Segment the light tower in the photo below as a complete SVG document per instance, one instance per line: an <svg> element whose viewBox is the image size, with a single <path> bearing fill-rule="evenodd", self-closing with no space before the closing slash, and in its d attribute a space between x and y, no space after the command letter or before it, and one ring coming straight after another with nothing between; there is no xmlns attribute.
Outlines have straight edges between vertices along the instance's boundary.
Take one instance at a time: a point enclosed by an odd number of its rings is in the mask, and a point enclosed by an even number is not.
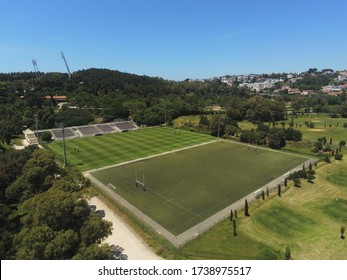
<svg viewBox="0 0 347 280"><path fill-rule="evenodd" d="M37 79L40 75L39 70L37 64L36 59L34 58L32 58L32 63L34 67L34 71L36 75Z"/></svg>
<svg viewBox="0 0 347 280"><path fill-rule="evenodd" d="M71 73L69 68L65 57L63 52L61 50L61 56L65 63L65 67L66 66L69 77L70 80L71 77Z"/></svg>
<svg viewBox="0 0 347 280"><path fill-rule="evenodd" d="M66 152L65 137L64 127L64 123L61 124L62 130L63 142L63 146L64 162L64 167L67 167L67 161Z"/></svg>

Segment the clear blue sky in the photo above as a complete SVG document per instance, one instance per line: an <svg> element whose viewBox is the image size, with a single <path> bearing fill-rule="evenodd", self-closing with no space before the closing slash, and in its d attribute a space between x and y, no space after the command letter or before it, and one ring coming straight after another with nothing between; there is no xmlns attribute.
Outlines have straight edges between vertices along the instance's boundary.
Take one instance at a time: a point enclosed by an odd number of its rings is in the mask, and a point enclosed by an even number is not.
<svg viewBox="0 0 347 280"><path fill-rule="evenodd" d="M206 78L231 74L265 73L278 72L301 72L311 67L341 70L347 68L347 26L346 22L347 0L339 0L204 0L60 0L54 1L44 0L0 0L0 72L33 71L32 58L36 58L39 70L46 72L67 72L59 51L63 51L72 71L90 68L106 68L149 76L159 76L166 79L181 80L188 78Z"/></svg>

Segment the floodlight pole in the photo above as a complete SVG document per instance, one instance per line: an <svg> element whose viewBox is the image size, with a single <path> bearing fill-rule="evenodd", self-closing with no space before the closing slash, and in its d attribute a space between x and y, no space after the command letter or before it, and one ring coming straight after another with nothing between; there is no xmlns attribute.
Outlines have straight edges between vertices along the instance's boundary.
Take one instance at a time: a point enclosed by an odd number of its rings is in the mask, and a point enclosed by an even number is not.
<svg viewBox="0 0 347 280"><path fill-rule="evenodd" d="M218 109L218 140L220 137L220 112Z"/></svg>
<svg viewBox="0 0 347 280"><path fill-rule="evenodd" d="M62 128L63 144L64 160L64 167L68 166L67 165L66 149L65 140L64 125L64 123L62 123Z"/></svg>
<svg viewBox="0 0 347 280"><path fill-rule="evenodd" d="M35 121L36 131L36 135L38 144L39 144L39 140L38 129L38 113L35 113L34 117L35 115Z"/></svg>

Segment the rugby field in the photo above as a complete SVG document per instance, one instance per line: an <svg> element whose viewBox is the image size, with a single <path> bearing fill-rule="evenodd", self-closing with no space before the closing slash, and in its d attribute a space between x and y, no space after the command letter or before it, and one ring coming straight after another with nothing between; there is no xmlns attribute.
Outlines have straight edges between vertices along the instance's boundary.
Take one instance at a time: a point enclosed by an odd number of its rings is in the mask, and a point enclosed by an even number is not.
<svg viewBox="0 0 347 280"><path fill-rule="evenodd" d="M105 185L110 183L116 187L118 194L173 234L177 236L207 218L258 189L264 185L306 161L308 158L266 149L250 149L246 146L226 141L220 141L152 158L97 171L90 174ZM139 181L145 181L145 192L141 185L135 187L136 176Z"/></svg>

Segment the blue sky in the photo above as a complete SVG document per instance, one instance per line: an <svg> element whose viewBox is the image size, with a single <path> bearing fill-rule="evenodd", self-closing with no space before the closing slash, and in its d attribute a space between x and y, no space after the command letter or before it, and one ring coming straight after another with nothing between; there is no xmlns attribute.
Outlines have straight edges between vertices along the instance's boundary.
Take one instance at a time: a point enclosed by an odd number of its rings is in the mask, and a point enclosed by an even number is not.
<svg viewBox="0 0 347 280"><path fill-rule="evenodd" d="M0 72L33 71L32 58L36 58L40 72L67 72L59 52L63 50L71 71L92 68L106 68L143 75L162 77L166 79L181 80L188 78L206 78L231 74L265 73L278 72L301 72L311 67L341 69L347 69L347 27L346 20L347 0L254 0L250 1L234 0L100 0L62 0L56 1L0 0Z"/></svg>

